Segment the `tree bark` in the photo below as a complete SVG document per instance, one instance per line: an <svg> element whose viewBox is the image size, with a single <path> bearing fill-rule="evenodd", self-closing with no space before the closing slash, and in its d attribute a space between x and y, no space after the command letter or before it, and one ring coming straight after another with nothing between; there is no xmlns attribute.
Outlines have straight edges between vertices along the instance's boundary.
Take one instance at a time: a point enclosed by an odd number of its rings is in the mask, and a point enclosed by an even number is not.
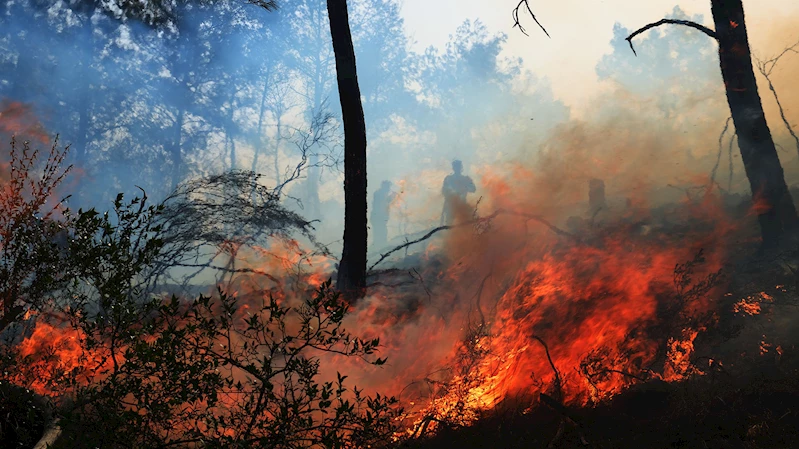
<svg viewBox="0 0 799 449"><path fill-rule="evenodd" d="M758 215L764 247L773 247L786 232L795 230L799 221L795 207L784 178L784 174L764 113L755 78L746 28L742 0L711 0L712 10L719 47L720 65L732 118L736 129L745 171L749 180Z"/></svg>
<svg viewBox="0 0 799 449"><path fill-rule="evenodd" d="M327 0L328 13L337 73L337 78L344 129L345 147L344 172L345 208L345 219L342 256L339 265L337 280L337 287L348 299L356 299L363 296L366 283L367 227L366 128L360 91L358 83L354 50L348 18L347 4L346 0Z"/></svg>

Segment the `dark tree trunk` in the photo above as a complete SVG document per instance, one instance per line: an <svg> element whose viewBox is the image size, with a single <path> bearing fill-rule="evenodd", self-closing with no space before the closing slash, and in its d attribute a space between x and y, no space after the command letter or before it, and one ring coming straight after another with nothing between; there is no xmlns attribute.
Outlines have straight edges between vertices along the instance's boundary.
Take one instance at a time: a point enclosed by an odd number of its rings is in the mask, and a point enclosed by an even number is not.
<svg viewBox="0 0 799 449"><path fill-rule="evenodd" d="M784 233L796 228L798 219L796 210L784 179L784 175L772 137L766 121L754 74L741 0L711 0L713 17L719 44L720 64L730 110L737 133L744 166L759 213L759 219L764 246L774 246Z"/></svg>
<svg viewBox="0 0 799 449"><path fill-rule="evenodd" d="M367 225L366 131L363 109L356 71L356 61L348 19L347 0L327 0L328 13L337 73L338 86L341 105L345 139L344 181L345 199L345 219L342 256L339 266L337 282L337 288L350 298L355 299L363 296L366 282Z"/></svg>

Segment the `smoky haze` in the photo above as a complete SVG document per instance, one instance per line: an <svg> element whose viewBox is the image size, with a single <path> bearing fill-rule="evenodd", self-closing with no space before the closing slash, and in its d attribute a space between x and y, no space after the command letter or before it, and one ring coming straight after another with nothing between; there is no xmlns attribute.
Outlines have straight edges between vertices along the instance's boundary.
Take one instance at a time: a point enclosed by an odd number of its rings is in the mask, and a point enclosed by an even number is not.
<svg viewBox="0 0 799 449"><path fill-rule="evenodd" d="M517 30L492 28L478 20L463 21L444 45L421 50L414 46L396 0L352 0L350 18L367 129L369 206L384 180L391 182L386 241L370 246L368 295L351 307L346 324L363 338L380 338L387 364L379 368L332 354L323 354L324 377L332 381L336 370L347 373L357 385L454 416L466 409L481 409L517 392L543 391L553 382L551 365L562 367L564 400L586 403L604 399L583 380L602 377L588 370L592 357L620 373L655 373L657 380L680 380L689 373L678 365L692 354L705 312L712 311L710 289L673 307L675 266L704 253L697 279L722 269L734 243L749 243L757 225L721 79L716 43L688 27L657 27L635 38L635 56L624 38L644 23L615 23L607 52L592 69L599 86L578 116L552 92L553 81L536 69L536 42L523 59L510 56L508 34ZM30 106L49 134L71 145L70 162L76 166L70 207L107 209L118 192L135 195L139 186L156 202L192 180L247 169L260 174L261 185L280 192L280 205L264 203L290 220L268 245L239 248L232 238L209 256L241 271L226 283L249 306L289 284L297 290L283 298L296 303L334 273L343 231L343 135L326 0L285 0L277 11L266 11L243 0L161 2L169 9L141 17L121 14L110 1L17 0L0 3L0 100ZM794 86L799 54L787 51L766 78L758 74L760 93L789 187L799 183L799 144L787 129L799 127L799 96ZM381 253L421 237L442 224L442 184L456 158L477 186L454 216L470 226L456 226L381 259ZM764 47L751 49L764 62L799 40L794 18L776 18L770 30L749 27ZM194 294L226 280L227 273L196 277L189 268L169 279L193 279ZM241 213L259 217L253 188L233 192ZM609 397L633 383L608 376L593 387ZM599 209L589 208L589 184L603 184L607 202ZM658 16L704 23L706 18L673 7ZM255 220L223 222L218 235L256 227ZM282 210L281 205L314 224L311 236L304 221Z"/></svg>
<svg viewBox="0 0 799 449"><path fill-rule="evenodd" d="M71 205L102 207L119 192L132 192L140 185L153 198L163 198L180 182L233 169L256 170L269 188L286 182L284 203L315 224L319 241L328 245L334 255L339 251L343 221L342 157L343 139L325 2L318 0L286 1L273 13L241 1L177 2L155 24L119 14L116 9L84 2L18 0L0 6L0 97L32 105L47 130L72 146L71 157L80 177ZM442 206L441 185L453 159L460 159L478 187L468 200L483 214L491 213L497 201L491 189L500 178L512 193L536 199L523 203L563 227L569 216L585 214L589 179L604 179L610 204L678 201L690 189L713 181L723 189L745 194L749 191L736 146L730 146L731 130L718 142L728 114L719 72L715 44L693 30L681 27L655 29L635 39L638 57L633 55L623 37L640 24L615 24L610 49L594 68L602 86L594 101L578 119L554 96L547 80L534 72L535 47L525 61L507 56L508 30L491 29L479 21L464 21L444 46L417 51L403 23L400 3L390 0L352 1L351 18L368 133L369 201L383 180L392 181L396 198L389 208L388 247L439 224ZM761 94L790 184L796 181L797 150L780 119L770 91L761 86ZM799 60L789 53L771 75L789 120L795 122L797 97L789 77ZM776 21L766 48L752 50L766 58L792 42L791 25ZM705 22L702 16L689 16L677 7L664 16ZM534 177L520 186L510 174L522 171ZM380 248L372 248L371 262Z"/></svg>

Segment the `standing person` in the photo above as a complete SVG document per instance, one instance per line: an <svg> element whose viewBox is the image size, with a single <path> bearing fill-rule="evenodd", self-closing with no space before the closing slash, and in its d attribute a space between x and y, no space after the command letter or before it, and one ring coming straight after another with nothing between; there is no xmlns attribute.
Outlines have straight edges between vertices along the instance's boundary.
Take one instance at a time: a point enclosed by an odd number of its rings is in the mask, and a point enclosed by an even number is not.
<svg viewBox="0 0 799 449"><path fill-rule="evenodd" d="M463 163L459 160L453 160L452 165L453 173L447 176L444 180L442 188L442 193L444 197L444 205L441 220L441 224L451 225L454 219L455 207L460 204L465 204L467 194L476 192L476 188L474 183L470 177L462 174L463 170Z"/></svg>
<svg viewBox="0 0 799 449"><path fill-rule="evenodd" d="M380 189L374 193L371 215L371 224L373 239L373 247L380 249L387 243L387 225L389 218L389 214L390 206L396 197L395 193L391 192L392 183L386 180L382 182Z"/></svg>

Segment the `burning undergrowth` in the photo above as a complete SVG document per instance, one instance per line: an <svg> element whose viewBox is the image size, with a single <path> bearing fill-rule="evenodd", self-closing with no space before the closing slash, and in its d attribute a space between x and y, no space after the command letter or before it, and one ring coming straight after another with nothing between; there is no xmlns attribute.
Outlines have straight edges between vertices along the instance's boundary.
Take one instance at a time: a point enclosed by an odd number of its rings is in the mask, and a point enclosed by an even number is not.
<svg viewBox="0 0 799 449"><path fill-rule="evenodd" d="M445 257L426 250L421 257L405 258L410 265L379 274L372 296L355 308L351 327L382 335L388 367L381 372L371 371L363 376L369 387L398 394L408 407L406 435L417 437L439 426L456 427L472 423L489 410L517 396L538 398L539 392L561 404L597 406L634 385L651 381L676 382L707 371L715 361L695 357L694 348L697 337L715 325L724 306L717 301L727 282L724 274L730 242L752 240L736 223L746 223L747 217L732 217L733 211L725 210L721 196L705 188L700 196L685 196L680 202L646 207L641 198L588 215L567 231L558 224L567 221L552 204L535 204L547 195L530 173L514 167L509 176L484 175L483 184L491 192L481 199L495 211L481 217L464 208L460 224L429 246L447 248ZM515 190L538 193L528 196L514 194Z"/></svg>
<svg viewBox="0 0 799 449"><path fill-rule="evenodd" d="M695 354L700 336L717 325L728 303L721 302L732 241L756 242L743 229L753 228L753 216L725 208L723 194L702 185L668 204L648 201L651 191L620 198L618 190L597 208L584 206L585 185L599 185L585 174L569 184L551 172L533 173L517 163L507 170L495 167L482 169L483 195L476 210L463 204L456 225L436 230L387 270L374 271L368 296L355 304L345 304L328 288L334 262L313 238L311 224L284 210L254 174L236 173L189 185L177 201L152 213L179 218L144 228L154 242L173 246L166 259L145 259L126 275L146 281L138 291L130 279L100 278L95 305L85 313L66 308L51 322L33 312L24 318L36 327L25 331L15 348L23 361L12 382L58 399L74 396L91 397L93 406L76 422L91 423L104 413L125 416L151 432L140 437L152 442L196 438L248 444L294 432L319 441L331 438L349 443L418 437L438 428L471 425L493 408L519 397L532 398L522 407L531 411L539 398L556 406L599 406L640 383L681 381L715 368L717 360ZM139 297L129 292L155 293L152 279L175 277L174 266L195 271L183 279L199 279L198 272L212 270L215 287L199 298ZM131 248L143 201L123 206L120 198L116 206L118 217L129 217L103 231L100 243L118 249ZM754 294L735 305L735 312L757 314L769 298ZM139 427L120 421L105 430L121 438L134 435ZM780 344L758 339L761 350L782 352ZM393 400L375 393L397 396L404 409L402 416ZM627 179L621 184L651 187L652 183ZM336 429L342 418L359 430ZM364 392L343 386L346 376ZM306 237L307 245L293 239L293 232ZM289 433L280 423L293 425Z"/></svg>

